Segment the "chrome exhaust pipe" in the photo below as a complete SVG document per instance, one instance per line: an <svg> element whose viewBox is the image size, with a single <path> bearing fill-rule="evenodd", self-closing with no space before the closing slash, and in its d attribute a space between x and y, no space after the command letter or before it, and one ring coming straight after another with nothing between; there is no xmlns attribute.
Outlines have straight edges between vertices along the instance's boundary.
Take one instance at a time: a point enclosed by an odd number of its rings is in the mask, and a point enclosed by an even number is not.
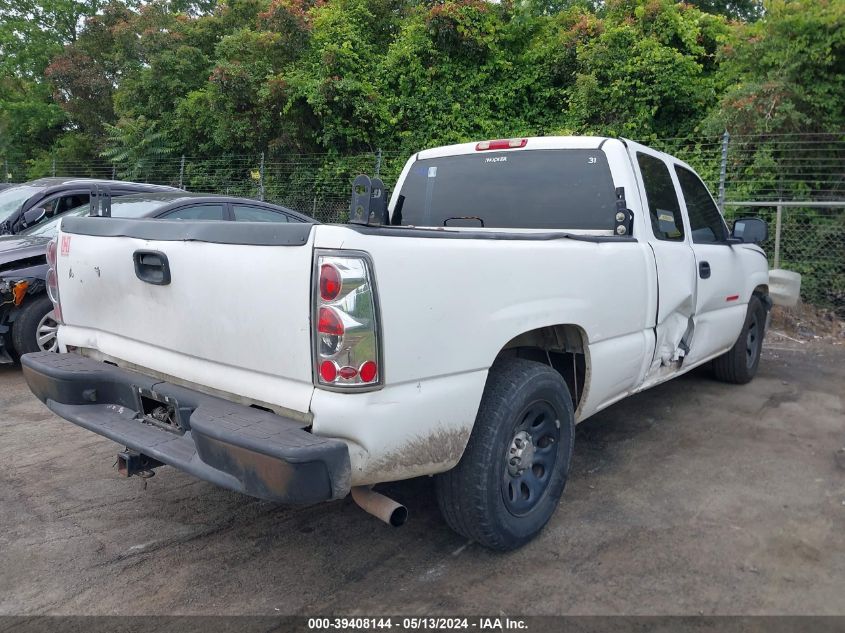
<svg viewBox="0 0 845 633"><path fill-rule="evenodd" d="M351 488L351 494L354 501L365 511L394 527L398 527L402 525L406 522L408 515L407 508L401 504L379 493L375 492L366 486L357 486Z"/></svg>

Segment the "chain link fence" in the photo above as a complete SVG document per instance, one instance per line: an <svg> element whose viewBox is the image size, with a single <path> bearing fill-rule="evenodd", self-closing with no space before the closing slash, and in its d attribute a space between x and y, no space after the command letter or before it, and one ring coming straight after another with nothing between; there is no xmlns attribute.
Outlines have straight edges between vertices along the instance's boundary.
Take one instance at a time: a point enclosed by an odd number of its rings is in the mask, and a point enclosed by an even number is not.
<svg viewBox="0 0 845 633"><path fill-rule="evenodd" d="M714 192L727 219L752 216L764 218L770 226L769 240L765 245L771 264L802 273L802 298L809 303L832 307L845 316L845 131L813 134L739 135L723 134L715 137L644 139L643 143L674 155L691 164ZM126 179L176 186L191 191L228 194L267 200L304 212L323 222L344 222L347 217L352 178L359 173L379 175L390 188L397 178L408 155L399 151L377 151L353 155L268 153L251 156L202 157L180 156L137 165L121 166L102 161L78 163L56 159L6 167L6 177L70 176Z"/></svg>
<svg viewBox="0 0 845 633"><path fill-rule="evenodd" d="M845 132L805 134L751 135L731 135L727 132L721 136L708 139L663 139L650 145L673 154L691 164L699 173L718 197L725 216L729 221L741 217L761 217L769 224L769 237L764 246L772 266L802 273L802 299L806 302L835 309L840 316L845 316Z"/></svg>
<svg viewBox="0 0 845 633"><path fill-rule="evenodd" d="M352 179L359 173L381 176L389 186L396 181L407 156L398 152L378 151L345 156L329 154L303 154L240 156L209 158L185 156L173 157L123 169L106 161L81 162L54 160L46 164L42 161L33 169L5 168L9 179L20 173L20 180L42 177L83 177L126 180L175 186L189 191L230 195L263 200L285 206L307 214L322 222L345 222L348 216Z"/></svg>

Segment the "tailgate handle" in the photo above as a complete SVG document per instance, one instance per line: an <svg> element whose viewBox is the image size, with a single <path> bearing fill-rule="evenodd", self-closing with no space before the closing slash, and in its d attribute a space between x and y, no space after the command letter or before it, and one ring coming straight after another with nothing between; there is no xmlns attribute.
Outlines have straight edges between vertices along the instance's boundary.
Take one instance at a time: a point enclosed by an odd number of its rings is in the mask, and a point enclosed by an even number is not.
<svg viewBox="0 0 845 633"><path fill-rule="evenodd" d="M168 259L166 255L160 251L144 250L138 250L134 252L133 257L136 275L141 281L156 285L168 285L171 281L171 277Z"/></svg>

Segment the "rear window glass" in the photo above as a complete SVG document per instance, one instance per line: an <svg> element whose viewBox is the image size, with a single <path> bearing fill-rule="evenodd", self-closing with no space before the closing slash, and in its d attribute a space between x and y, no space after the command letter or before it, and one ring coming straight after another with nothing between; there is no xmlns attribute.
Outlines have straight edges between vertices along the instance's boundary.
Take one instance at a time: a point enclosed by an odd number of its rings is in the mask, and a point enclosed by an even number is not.
<svg viewBox="0 0 845 633"><path fill-rule="evenodd" d="M468 226L494 228L524 228L612 230L614 226L615 204L615 189L605 154L599 150L539 150L500 152L477 152L472 154L419 160L412 165L399 194L404 196L401 224L423 226Z"/></svg>

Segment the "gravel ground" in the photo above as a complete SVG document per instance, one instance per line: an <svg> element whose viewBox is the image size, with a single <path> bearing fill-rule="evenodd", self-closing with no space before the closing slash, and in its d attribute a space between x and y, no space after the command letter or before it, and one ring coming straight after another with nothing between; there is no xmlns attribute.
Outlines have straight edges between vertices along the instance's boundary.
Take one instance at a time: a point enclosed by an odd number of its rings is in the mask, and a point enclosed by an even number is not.
<svg viewBox="0 0 845 633"><path fill-rule="evenodd" d="M777 340L769 341L758 377L748 386L721 385L702 370L623 401L578 426L573 473L558 512L541 536L523 549L506 555L489 552L451 533L438 514L430 480L420 479L382 487L409 507L411 520L399 530L386 527L347 500L306 508L283 507L225 491L165 467L149 480L119 478L112 466L119 446L55 417L28 392L18 367L0 366L0 614L465 614L845 614L845 455L836 452L845 445L845 346Z"/></svg>

